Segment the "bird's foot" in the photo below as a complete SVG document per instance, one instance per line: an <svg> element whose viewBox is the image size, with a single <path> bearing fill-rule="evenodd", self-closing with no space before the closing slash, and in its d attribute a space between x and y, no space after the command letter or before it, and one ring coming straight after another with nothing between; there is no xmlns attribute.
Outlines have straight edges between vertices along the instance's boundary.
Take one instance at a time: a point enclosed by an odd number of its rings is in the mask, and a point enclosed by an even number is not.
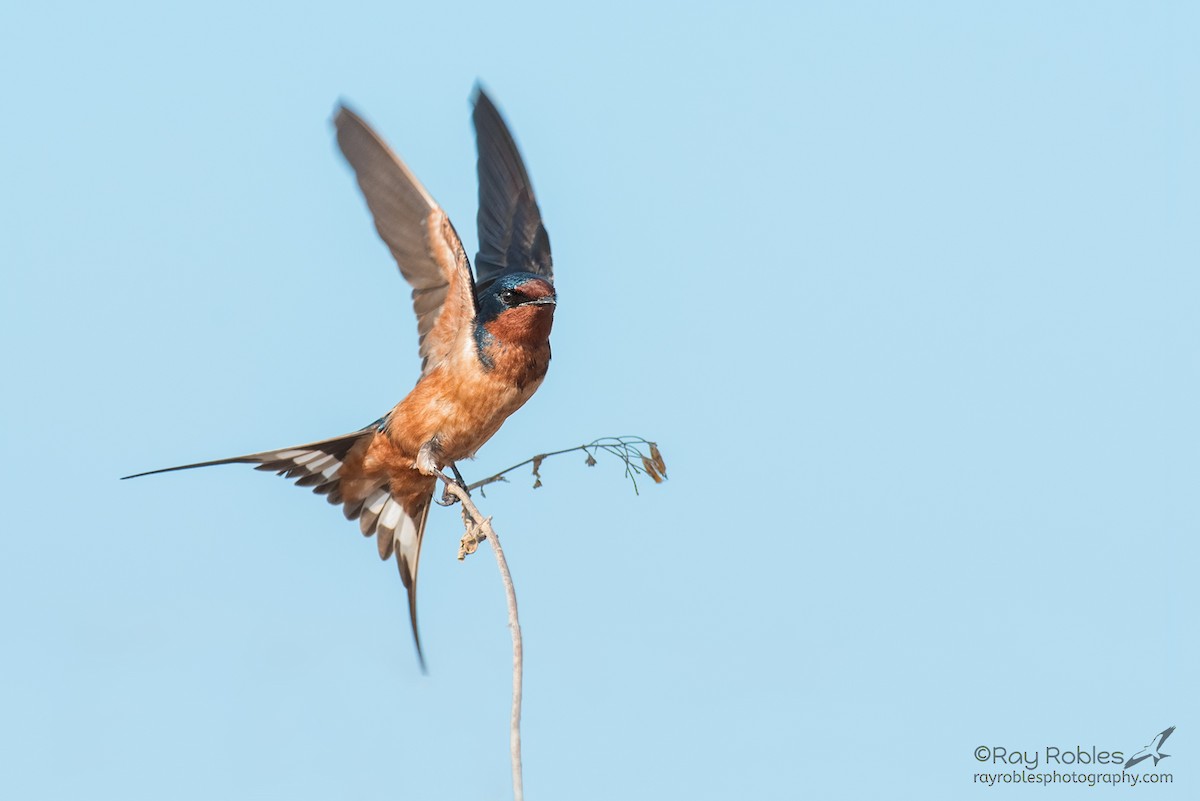
<svg viewBox="0 0 1200 801"><path fill-rule="evenodd" d="M467 485L454 463L450 463L449 466L454 474L453 480L440 470L436 472L437 477L444 482L445 487L441 498L437 500L438 504L444 506L451 506L459 501L459 498L451 492L449 488L451 484L458 486L463 492L469 495L469 490Z"/></svg>
<svg viewBox="0 0 1200 801"><path fill-rule="evenodd" d="M454 495L449 491L448 486L451 480L443 475L440 478L447 483L440 498L435 498L435 502L444 507L454 506L454 504L459 502L459 498Z"/></svg>

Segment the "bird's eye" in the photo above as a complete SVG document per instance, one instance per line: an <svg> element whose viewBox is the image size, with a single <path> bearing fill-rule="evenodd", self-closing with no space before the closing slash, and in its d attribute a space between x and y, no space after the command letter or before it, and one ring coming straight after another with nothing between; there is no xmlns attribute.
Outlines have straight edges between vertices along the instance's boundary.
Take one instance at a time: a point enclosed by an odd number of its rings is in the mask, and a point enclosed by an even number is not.
<svg viewBox="0 0 1200 801"><path fill-rule="evenodd" d="M519 300L520 296L515 290L507 289L501 293L501 300L507 305L515 304Z"/></svg>

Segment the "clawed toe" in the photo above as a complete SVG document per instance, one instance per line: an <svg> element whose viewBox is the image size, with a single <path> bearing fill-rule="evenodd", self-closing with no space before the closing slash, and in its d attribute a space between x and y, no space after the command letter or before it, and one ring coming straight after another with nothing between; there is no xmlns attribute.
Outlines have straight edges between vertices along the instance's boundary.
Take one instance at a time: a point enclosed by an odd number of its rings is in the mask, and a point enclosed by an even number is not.
<svg viewBox="0 0 1200 801"><path fill-rule="evenodd" d="M450 480L443 476L441 477L446 483L444 487L442 495L436 502L443 507L449 507L459 502L459 498L451 493L449 489Z"/></svg>
<svg viewBox="0 0 1200 801"><path fill-rule="evenodd" d="M439 469L435 475L445 484L441 498L435 500L439 505L447 507L459 502L459 498L455 494L451 493L449 488L452 484L457 486L469 494L466 483L453 465L450 466L455 474L455 478L451 478Z"/></svg>

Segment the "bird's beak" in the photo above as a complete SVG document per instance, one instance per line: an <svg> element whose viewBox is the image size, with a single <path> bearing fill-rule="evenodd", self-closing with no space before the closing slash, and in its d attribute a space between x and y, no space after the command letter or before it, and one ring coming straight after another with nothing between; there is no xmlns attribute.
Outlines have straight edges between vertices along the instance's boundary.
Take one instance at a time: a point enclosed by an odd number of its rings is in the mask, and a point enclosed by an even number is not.
<svg viewBox="0 0 1200 801"><path fill-rule="evenodd" d="M546 296L535 298L527 301L519 305L556 305L556 297L553 295L546 295Z"/></svg>

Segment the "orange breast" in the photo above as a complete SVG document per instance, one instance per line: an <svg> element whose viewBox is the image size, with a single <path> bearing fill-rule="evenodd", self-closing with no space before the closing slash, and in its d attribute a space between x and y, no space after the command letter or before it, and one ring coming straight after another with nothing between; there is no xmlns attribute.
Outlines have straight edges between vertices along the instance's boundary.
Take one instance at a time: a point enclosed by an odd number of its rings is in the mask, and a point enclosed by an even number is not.
<svg viewBox="0 0 1200 801"><path fill-rule="evenodd" d="M487 350L493 367L486 370L476 357L465 364L443 364L424 376L415 388L394 410L388 424L387 437L396 453L389 461L400 458L410 468L417 452L427 441L436 440L439 466L471 456L497 431L506 419L529 399L543 380L549 360L549 345L536 349L495 345Z"/></svg>

